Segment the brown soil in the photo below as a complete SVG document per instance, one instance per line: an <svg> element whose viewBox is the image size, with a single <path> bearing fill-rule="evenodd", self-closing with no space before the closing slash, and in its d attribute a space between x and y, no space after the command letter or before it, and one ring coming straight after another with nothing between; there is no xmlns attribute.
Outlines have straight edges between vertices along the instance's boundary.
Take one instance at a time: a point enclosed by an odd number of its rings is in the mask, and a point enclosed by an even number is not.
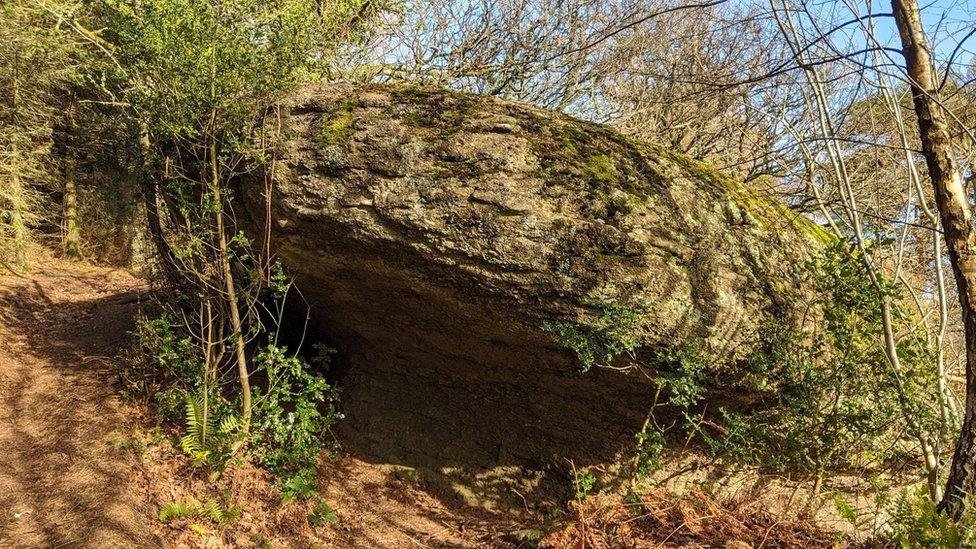
<svg viewBox="0 0 976 549"><path fill-rule="evenodd" d="M623 503L619 498L598 495L570 504L565 526L550 533L539 546L544 549L559 549L582 547L597 549L623 548L630 549L672 548L701 549L713 547L738 548L762 547L821 549L849 547L851 543L831 531L820 529L807 517L793 513L774 515L756 500L747 498L718 501L700 491L692 491L682 495L662 489L643 495L638 502Z"/></svg>
<svg viewBox="0 0 976 549"><path fill-rule="evenodd" d="M108 363L131 325L132 314L144 287L127 273L47 261L34 267L26 279L7 274L0 277L0 482L0 547L104 547L157 546L162 544L148 523L152 512L133 482L139 465L121 458L113 449L111 442L125 422L121 404L109 382Z"/></svg>
<svg viewBox="0 0 976 549"><path fill-rule="evenodd" d="M35 264L25 279L5 272L0 279L0 547L260 547L352 547L375 548L426 547L507 547L506 534L521 527L512 519L465 505L455 494L424 491L420 481L347 455L323 459L319 481L319 499L284 502L268 473L248 464L233 466L214 485L171 443L172 435L153 428L150 412L140 405L121 401L109 366L127 339L146 288L143 282L126 272L46 259ZM162 505L191 499L220 501L223 507L236 510L239 516L225 527L203 520L178 519L164 524L157 516ZM339 524L311 526L306 518L320 501L329 502L339 519Z"/></svg>

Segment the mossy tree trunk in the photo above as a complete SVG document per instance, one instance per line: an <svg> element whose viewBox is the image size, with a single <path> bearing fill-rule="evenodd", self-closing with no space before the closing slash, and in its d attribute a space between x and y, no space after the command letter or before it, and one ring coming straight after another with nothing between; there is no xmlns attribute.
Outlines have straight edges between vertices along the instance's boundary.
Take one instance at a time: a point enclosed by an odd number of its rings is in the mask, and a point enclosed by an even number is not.
<svg viewBox="0 0 976 549"><path fill-rule="evenodd" d="M14 165L11 170L10 188L7 192L7 199L9 203L9 219L11 236L14 252L14 263L19 267L26 267L26 250L28 235L26 216L27 208L27 194L20 174L21 166L16 165L20 159L18 147L16 140L11 145L11 155ZM16 73L12 79L11 98L11 112L16 113L19 101L19 80Z"/></svg>
<svg viewBox="0 0 976 549"><path fill-rule="evenodd" d="M26 193L21 179L15 169L12 179L8 197L10 202L10 215L9 219L11 228L15 264L19 267L25 267L27 263L26 252L28 236L26 217Z"/></svg>
<svg viewBox="0 0 976 549"><path fill-rule="evenodd" d="M78 222L77 195L77 189L75 175L75 162L73 157L69 154L64 161L64 168L65 186L63 199L64 217L63 251L65 256L70 259L81 259L81 237Z"/></svg>

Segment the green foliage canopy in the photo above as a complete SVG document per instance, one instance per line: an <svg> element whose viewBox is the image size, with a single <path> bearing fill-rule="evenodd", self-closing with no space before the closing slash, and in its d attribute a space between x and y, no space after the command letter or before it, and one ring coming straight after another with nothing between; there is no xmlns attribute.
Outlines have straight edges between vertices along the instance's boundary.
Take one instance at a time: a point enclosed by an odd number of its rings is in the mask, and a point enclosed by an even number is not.
<svg viewBox="0 0 976 549"><path fill-rule="evenodd" d="M377 4L366 0L341 0L329 2L325 12L312 0L210 0L206 1L182 0L115 1L107 0L99 11L118 51L114 74L119 80L126 102L131 105L158 139L191 140L198 138L210 127L216 133L236 135L249 129L254 115L300 83L318 79L321 65L340 42L350 37Z"/></svg>

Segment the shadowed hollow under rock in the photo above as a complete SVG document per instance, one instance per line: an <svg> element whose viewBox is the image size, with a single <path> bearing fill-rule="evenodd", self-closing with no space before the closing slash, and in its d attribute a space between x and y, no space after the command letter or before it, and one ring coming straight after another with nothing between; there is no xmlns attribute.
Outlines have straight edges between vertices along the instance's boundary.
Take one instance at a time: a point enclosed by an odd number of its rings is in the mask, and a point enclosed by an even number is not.
<svg viewBox="0 0 976 549"><path fill-rule="evenodd" d="M748 351L758 323L769 318L796 319L792 306L809 244L825 237L817 226L700 163L659 147L633 141L610 129L516 103L443 91L401 86L343 85L309 88L293 96L265 119L268 130L280 129L285 139L272 172L253 175L241 182L243 201L254 227L262 227L270 210L272 250L283 262L310 306L314 328L338 348L344 413L341 437L346 447L370 459L440 472L474 488L483 499L498 499L521 477L520 492L533 490L532 471L566 471L568 459L578 466L617 461L631 446L653 396L654 385L643 373L596 367L581 375L578 357L543 328L545 322L574 327L595 340L620 335L599 319L612 311L626 311L625 337L635 336L643 349L678 348L692 340L708 350L716 380ZM269 211L265 201L266 182L274 181ZM261 243L262 229L252 234Z"/></svg>

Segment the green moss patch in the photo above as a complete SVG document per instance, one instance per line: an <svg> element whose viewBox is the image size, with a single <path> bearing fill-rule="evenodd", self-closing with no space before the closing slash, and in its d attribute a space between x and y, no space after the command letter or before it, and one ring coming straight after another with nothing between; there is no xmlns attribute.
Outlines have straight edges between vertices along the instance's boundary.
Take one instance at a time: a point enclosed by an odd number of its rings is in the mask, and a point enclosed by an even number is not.
<svg viewBox="0 0 976 549"><path fill-rule="evenodd" d="M355 105L350 102L344 102L338 108L323 125L317 136L318 143L326 145L344 145L351 139L353 131L352 125L354 121L354 115Z"/></svg>
<svg viewBox="0 0 976 549"><path fill-rule="evenodd" d="M595 154L588 157L586 161L584 170L586 175L591 181L602 184L611 184L615 182L617 178L616 170L608 157L604 154Z"/></svg>
<svg viewBox="0 0 976 549"><path fill-rule="evenodd" d="M766 229L775 229L769 225L773 220L784 219L791 223L795 229L821 244L830 244L836 240L827 230L784 204L765 196L762 192L747 186L714 168L708 164L679 153L652 145L645 145L654 154L666 157L698 180L711 186L734 200L739 207L752 216Z"/></svg>
<svg viewBox="0 0 976 549"><path fill-rule="evenodd" d="M391 92L397 109L402 109L399 118L406 125L414 128L431 131L436 135L447 136L457 133L461 130L465 121L474 113L479 102L479 98L445 89L432 89L414 85L399 85L392 87Z"/></svg>

